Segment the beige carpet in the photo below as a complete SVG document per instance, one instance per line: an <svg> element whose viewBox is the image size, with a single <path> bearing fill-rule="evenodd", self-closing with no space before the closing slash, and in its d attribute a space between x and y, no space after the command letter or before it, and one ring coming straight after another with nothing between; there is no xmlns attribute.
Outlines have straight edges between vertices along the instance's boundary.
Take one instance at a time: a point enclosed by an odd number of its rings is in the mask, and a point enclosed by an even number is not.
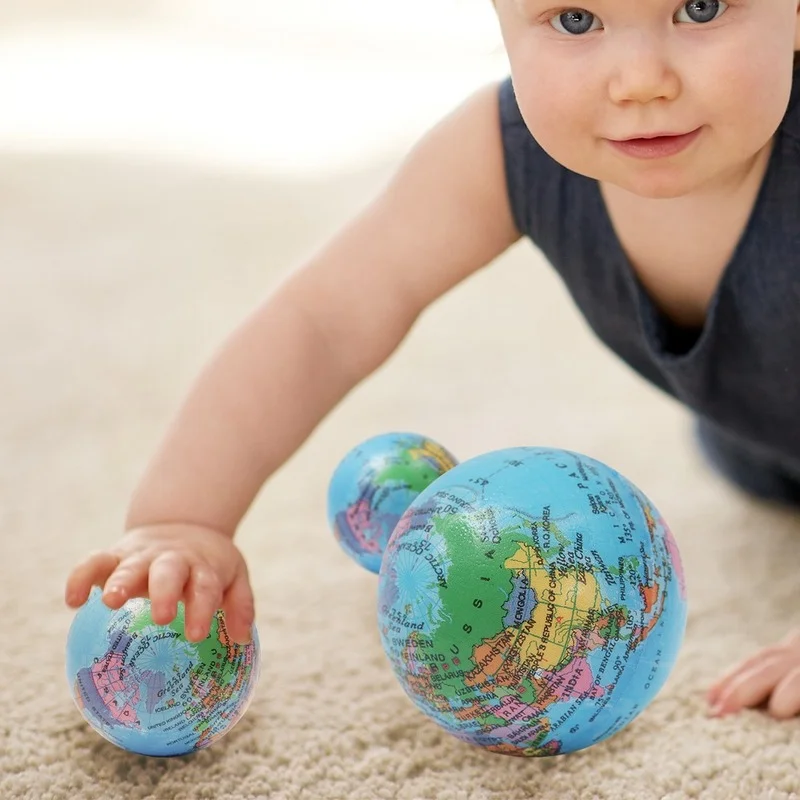
<svg viewBox="0 0 800 800"><path fill-rule="evenodd" d="M165 164L7 156L0 161L0 479L0 627L0 798L90 799L301 798L496 800L599 798L789 798L800 792L800 723L775 723L756 711L722 721L707 720L701 693L709 680L738 656L781 635L797 620L800 523L788 514L761 506L734 493L703 466L691 445L688 416L627 371L592 340L555 277L527 245L519 247L430 310L393 360L345 401L266 488L241 530L239 541L248 558L256 590L265 669L251 710L229 737L193 758L149 760L119 751L90 731L71 703L63 671L64 641L71 616L61 602L63 578L76 558L118 535L128 493L188 381L219 339L280 277L380 185L386 169L321 185L282 184L250 176L204 174ZM461 457L516 444L549 444L577 449L610 462L645 489L671 523L684 556L691 601L686 643L669 684L643 715L614 739L576 755L550 760L517 760L480 752L444 734L406 699L382 654L374 617L376 579L343 556L325 525L326 480L343 452L369 435L393 429L414 429L439 439Z"/></svg>

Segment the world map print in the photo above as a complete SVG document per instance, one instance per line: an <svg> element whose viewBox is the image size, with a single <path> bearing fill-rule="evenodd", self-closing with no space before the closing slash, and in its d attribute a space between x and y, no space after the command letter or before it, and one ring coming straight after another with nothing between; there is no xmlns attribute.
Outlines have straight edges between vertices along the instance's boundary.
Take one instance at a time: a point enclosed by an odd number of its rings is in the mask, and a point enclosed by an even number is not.
<svg viewBox="0 0 800 800"><path fill-rule="evenodd" d="M686 588L678 550L668 526L648 498L620 474L600 462L574 452L542 448L513 448L469 459L441 477L418 497L398 524L385 553L380 575L378 618L383 645L402 687L419 707L455 736L494 751L514 755L553 755L587 747L621 730L647 706L668 676L682 640L686 615Z"/></svg>

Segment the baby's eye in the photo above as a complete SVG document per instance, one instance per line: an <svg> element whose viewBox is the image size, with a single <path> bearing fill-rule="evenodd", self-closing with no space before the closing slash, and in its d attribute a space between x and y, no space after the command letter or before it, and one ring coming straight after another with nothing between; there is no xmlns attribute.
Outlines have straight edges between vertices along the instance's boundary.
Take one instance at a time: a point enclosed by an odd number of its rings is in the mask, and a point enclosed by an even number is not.
<svg viewBox="0 0 800 800"><path fill-rule="evenodd" d="M574 36L582 35L588 32L602 28L600 20L591 13L582 9L569 9L552 18L549 23L559 32Z"/></svg>
<svg viewBox="0 0 800 800"><path fill-rule="evenodd" d="M683 23L705 23L710 22L721 16L728 7L726 3L722 0L688 0L676 14L675 21Z"/></svg>

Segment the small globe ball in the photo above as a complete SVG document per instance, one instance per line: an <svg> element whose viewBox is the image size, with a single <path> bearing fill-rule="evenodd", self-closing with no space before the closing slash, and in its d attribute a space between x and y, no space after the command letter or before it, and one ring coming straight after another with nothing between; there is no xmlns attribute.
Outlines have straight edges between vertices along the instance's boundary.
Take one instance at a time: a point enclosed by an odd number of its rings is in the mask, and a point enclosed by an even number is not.
<svg viewBox="0 0 800 800"><path fill-rule="evenodd" d="M574 452L545 448L514 448L480 455L451 469L417 497L396 527L384 555L379 578L378 618L381 641L396 675L410 699L444 729L465 741L499 753L526 756L556 755L586 748L618 732L647 707L670 673L683 638L686 616L686 592L678 549L666 523L648 498L627 479L601 462Z"/></svg>
<svg viewBox="0 0 800 800"><path fill-rule="evenodd" d="M184 610L181 603L177 618L167 626L157 626L152 620L148 599L131 599L118 611L111 610L102 602L100 589L94 589L87 602L77 612L68 633L66 652L66 672L72 696L83 717L96 732L120 748L143 755L164 757L184 755L211 745L231 730L247 709L258 679L260 650L255 627L252 642L245 646L234 644L229 639L222 612L214 617L209 637L195 644L184 637Z"/></svg>
<svg viewBox="0 0 800 800"><path fill-rule="evenodd" d="M382 555L396 524L413 500L436 479L456 465L454 456L432 439L413 433L387 433L370 438L349 452L337 466L330 481L328 495L328 521L343 550L363 567L375 573L379 571Z"/></svg>

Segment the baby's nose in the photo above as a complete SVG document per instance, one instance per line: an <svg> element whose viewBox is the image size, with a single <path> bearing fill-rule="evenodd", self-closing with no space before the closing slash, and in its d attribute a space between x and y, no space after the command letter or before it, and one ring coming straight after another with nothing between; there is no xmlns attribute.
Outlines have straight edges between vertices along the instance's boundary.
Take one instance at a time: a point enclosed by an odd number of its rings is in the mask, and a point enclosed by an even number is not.
<svg viewBox="0 0 800 800"><path fill-rule="evenodd" d="M673 100L680 94L681 83L677 72L672 66L664 45L657 37L638 31L620 35L614 45L614 52L610 59L611 66L608 85L609 98L615 103L646 103L658 99Z"/></svg>

